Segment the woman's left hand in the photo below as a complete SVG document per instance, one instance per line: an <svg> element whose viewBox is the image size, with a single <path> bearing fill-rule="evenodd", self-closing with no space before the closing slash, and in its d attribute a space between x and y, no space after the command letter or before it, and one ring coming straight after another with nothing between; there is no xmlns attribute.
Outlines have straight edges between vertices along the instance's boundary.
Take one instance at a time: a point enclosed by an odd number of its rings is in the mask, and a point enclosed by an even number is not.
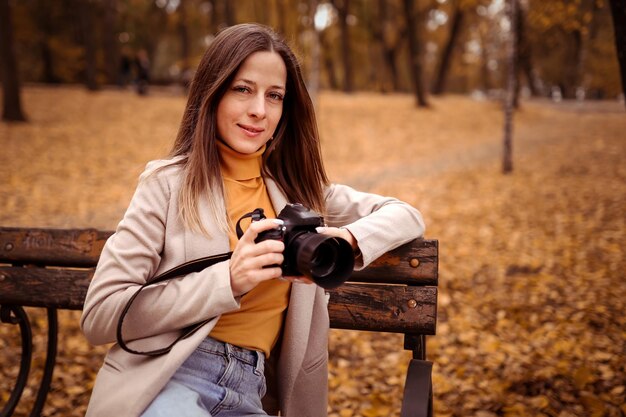
<svg viewBox="0 0 626 417"><path fill-rule="evenodd" d="M344 228L328 227L317 227L316 229L318 233L319 233L335 237L342 238L349 242L355 252L359 248L356 240L350 231Z"/></svg>

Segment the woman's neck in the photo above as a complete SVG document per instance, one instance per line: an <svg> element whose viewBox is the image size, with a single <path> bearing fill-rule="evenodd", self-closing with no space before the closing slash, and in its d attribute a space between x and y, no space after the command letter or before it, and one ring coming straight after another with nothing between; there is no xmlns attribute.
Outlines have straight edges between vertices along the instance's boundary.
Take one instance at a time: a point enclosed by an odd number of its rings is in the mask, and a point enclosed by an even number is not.
<svg viewBox="0 0 626 417"><path fill-rule="evenodd" d="M236 151L220 140L218 140L217 144L220 157L220 164L223 177L238 180L246 180L261 177L262 157L266 147L264 144L258 151L251 154L243 154Z"/></svg>

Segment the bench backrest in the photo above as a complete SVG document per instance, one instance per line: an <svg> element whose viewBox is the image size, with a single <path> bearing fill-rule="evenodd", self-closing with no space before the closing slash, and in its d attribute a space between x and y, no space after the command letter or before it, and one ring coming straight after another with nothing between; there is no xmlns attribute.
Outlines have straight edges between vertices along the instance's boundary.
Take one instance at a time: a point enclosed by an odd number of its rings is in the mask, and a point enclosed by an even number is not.
<svg viewBox="0 0 626 417"><path fill-rule="evenodd" d="M363 271L355 272L349 282L330 292L329 311L332 327L337 328L430 335L435 334L437 310L438 250L437 241L417 239L384 255ZM82 308L87 289L104 244L112 232L89 229L50 229L0 228L0 305L5 304L78 310Z"/></svg>

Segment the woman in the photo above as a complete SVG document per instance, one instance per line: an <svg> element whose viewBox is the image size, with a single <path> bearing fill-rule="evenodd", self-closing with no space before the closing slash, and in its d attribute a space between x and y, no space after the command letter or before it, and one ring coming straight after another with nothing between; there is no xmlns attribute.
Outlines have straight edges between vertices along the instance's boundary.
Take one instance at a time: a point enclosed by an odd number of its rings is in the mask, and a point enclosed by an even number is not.
<svg viewBox="0 0 626 417"><path fill-rule="evenodd" d="M260 233L276 228L280 221L271 219L288 203L298 202L324 215L327 225L318 232L348 240L357 255L355 268L362 268L385 252L421 235L424 230L420 212L397 200L358 192L348 187L329 184L322 163L314 111L295 56L283 40L265 26L247 24L230 27L217 36L204 55L191 86L188 102L170 160L149 162L122 222L105 245L85 302L81 325L89 341L94 344L114 343L120 313L137 288L168 269L197 258L233 251L231 259L167 282L148 287L137 297L124 322L123 335L131 348L142 351L160 348L174 341L188 325L212 319L193 334L175 343L170 352L157 357L131 354L113 344L96 379L87 416L230 416L278 414L298 417L327 415L327 334L329 325L325 290L300 277L281 277L284 244L277 240L255 241ZM233 226L242 215L260 206L269 219L252 222L238 240ZM264 371L267 359L276 364L267 371L272 395L266 395Z"/></svg>

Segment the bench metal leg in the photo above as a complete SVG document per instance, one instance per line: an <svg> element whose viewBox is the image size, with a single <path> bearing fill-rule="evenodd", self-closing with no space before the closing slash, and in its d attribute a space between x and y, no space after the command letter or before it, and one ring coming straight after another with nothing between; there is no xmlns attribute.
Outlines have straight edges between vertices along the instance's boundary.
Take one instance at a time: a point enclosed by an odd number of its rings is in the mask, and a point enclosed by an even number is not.
<svg viewBox="0 0 626 417"><path fill-rule="evenodd" d="M20 368L16 382L8 401L0 413L0 417L7 417L12 415L21 397L27 382L30 369L30 365L32 356L32 334L29 320L23 308L19 306L7 305L2 305L0 308L0 319L2 323L18 324L20 329L22 345Z"/></svg>
<svg viewBox="0 0 626 417"><path fill-rule="evenodd" d="M433 411L432 367L432 362L426 361L426 344L425 335L405 334L405 349L413 351L413 358L409 365L405 386L401 412L401 417L433 417Z"/></svg>
<svg viewBox="0 0 626 417"><path fill-rule="evenodd" d="M20 329L22 349L20 364L20 368L17 379L8 401L0 412L0 417L8 417L13 414L22 396L28 380L33 351L32 342L32 332L30 322L26 313L21 306L11 305L0 305L0 319L2 323L14 324L18 324ZM30 416L35 417L40 416L48 394L56 361L57 347L58 324L57 313L56 309L47 309L48 327L48 338L46 358L43 374L40 385Z"/></svg>

